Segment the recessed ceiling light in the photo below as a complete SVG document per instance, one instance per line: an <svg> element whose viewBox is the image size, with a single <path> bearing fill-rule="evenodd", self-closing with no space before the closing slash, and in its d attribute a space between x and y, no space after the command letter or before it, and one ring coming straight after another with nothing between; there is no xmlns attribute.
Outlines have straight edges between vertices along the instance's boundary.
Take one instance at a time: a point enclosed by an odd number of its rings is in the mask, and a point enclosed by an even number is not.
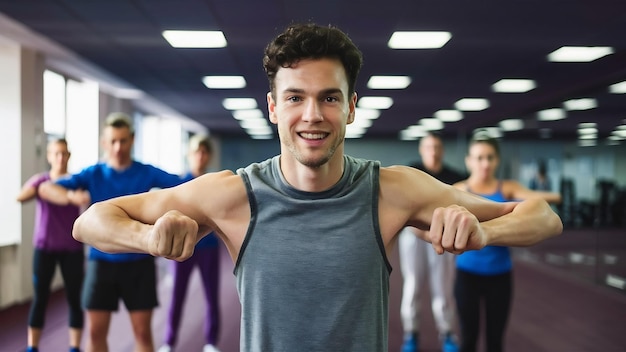
<svg viewBox="0 0 626 352"><path fill-rule="evenodd" d="M348 126L358 127L369 128L373 123L371 119L356 119Z"/></svg>
<svg viewBox="0 0 626 352"><path fill-rule="evenodd" d="M197 31L175 30L167 30L162 32L163 37L167 40L170 45L175 48L219 48L226 47L227 43L224 35L222 31Z"/></svg>
<svg viewBox="0 0 626 352"><path fill-rule="evenodd" d="M425 130L429 131L433 131L440 130L444 128L444 123L440 120L436 118L423 118L419 120L420 125L422 125Z"/></svg>
<svg viewBox="0 0 626 352"><path fill-rule="evenodd" d="M597 107L597 103L596 99L590 98L581 98L577 99L572 99L564 102L563 104L566 110L588 110Z"/></svg>
<svg viewBox="0 0 626 352"><path fill-rule="evenodd" d="M524 128L524 124L523 120L519 119L506 119L499 122L499 127L504 131L516 131L521 130Z"/></svg>
<svg viewBox="0 0 626 352"><path fill-rule="evenodd" d="M439 110L433 114L435 118L436 118L441 121L446 122L454 122L459 121L463 119L463 115L461 111L455 110Z"/></svg>
<svg viewBox="0 0 626 352"><path fill-rule="evenodd" d="M419 125L412 125L400 131L400 139L403 140L415 140L422 137L425 137L428 133L424 128L423 126Z"/></svg>
<svg viewBox="0 0 626 352"><path fill-rule="evenodd" d="M233 117L238 120L247 120L260 119L264 119L264 113L259 109L247 109L243 110L233 110L232 113Z"/></svg>
<svg viewBox="0 0 626 352"><path fill-rule="evenodd" d="M393 49L431 49L440 48L446 44L451 38L451 33L443 31L395 31L392 35L388 42L388 46Z"/></svg>
<svg viewBox="0 0 626 352"><path fill-rule="evenodd" d="M626 129L617 129L613 131L612 130L612 135L618 136L618 137L622 138L626 138Z"/></svg>
<svg viewBox="0 0 626 352"><path fill-rule="evenodd" d="M273 131L271 127L266 125L267 126L254 127L245 129L248 134L251 135L269 135L273 133Z"/></svg>
<svg viewBox="0 0 626 352"><path fill-rule="evenodd" d="M586 122L584 123L579 123L578 125L579 129L588 128L592 128L597 127L597 123L593 122Z"/></svg>
<svg viewBox="0 0 626 352"><path fill-rule="evenodd" d="M528 79L501 79L492 85L492 89L494 92L505 93L525 93L537 87L535 81Z"/></svg>
<svg viewBox="0 0 626 352"><path fill-rule="evenodd" d="M222 103L223 107L228 110L240 110L253 109L257 108L257 101L253 98L225 98Z"/></svg>
<svg viewBox="0 0 626 352"><path fill-rule="evenodd" d="M548 60L554 62L591 62L614 52L613 48L602 46L563 46L548 55Z"/></svg>
<svg viewBox="0 0 626 352"><path fill-rule="evenodd" d="M358 108L377 109L386 109L390 108L393 104L393 99L389 97L377 96L372 96L368 97L364 97L360 98L357 104Z"/></svg>
<svg viewBox="0 0 626 352"><path fill-rule="evenodd" d="M553 108L544 110L538 112L538 117L537 115L538 120L543 121L552 121L559 120L563 119L567 117L565 112L563 109L557 108Z"/></svg>
<svg viewBox="0 0 626 352"><path fill-rule="evenodd" d="M626 92L626 81L623 81L609 86L609 91L610 93L619 94L625 94Z"/></svg>
<svg viewBox="0 0 626 352"><path fill-rule="evenodd" d="M458 100L455 104L456 109L463 111L481 111L487 109L490 105L488 99L478 98L465 98Z"/></svg>
<svg viewBox="0 0 626 352"><path fill-rule="evenodd" d="M371 76L367 83L367 87L371 89L405 89L410 85L411 81L411 77L407 76Z"/></svg>
<svg viewBox="0 0 626 352"><path fill-rule="evenodd" d="M207 88L214 89L237 89L246 87L246 79L242 76L205 76L202 80L204 84Z"/></svg>
<svg viewBox="0 0 626 352"><path fill-rule="evenodd" d="M345 138L361 138L365 133L368 129L365 127L358 126L351 124L350 124L346 126Z"/></svg>
<svg viewBox="0 0 626 352"><path fill-rule="evenodd" d="M239 121L240 126L245 129L254 129L268 126L267 120L263 119L245 119L247 120L243 120Z"/></svg>
<svg viewBox="0 0 626 352"><path fill-rule="evenodd" d="M380 111L375 109L356 108L355 111L355 118L358 119L368 119L372 120L377 119L380 115Z"/></svg>
<svg viewBox="0 0 626 352"><path fill-rule="evenodd" d="M250 137L253 139L260 139L262 140L273 139L273 134L250 134Z"/></svg>
<svg viewBox="0 0 626 352"><path fill-rule="evenodd" d="M588 127L586 128L579 128L578 130L578 134L581 135L597 135L598 131L598 129L594 127Z"/></svg>

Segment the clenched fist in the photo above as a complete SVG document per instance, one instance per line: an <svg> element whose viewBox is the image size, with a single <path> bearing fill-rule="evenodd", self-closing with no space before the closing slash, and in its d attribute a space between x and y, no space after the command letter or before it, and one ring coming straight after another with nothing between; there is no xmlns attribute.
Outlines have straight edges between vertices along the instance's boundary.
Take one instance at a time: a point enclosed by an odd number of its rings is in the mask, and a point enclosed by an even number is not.
<svg viewBox="0 0 626 352"><path fill-rule="evenodd" d="M445 251L457 254L463 253L464 251L483 248L486 244L486 236L477 218L465 208L457 205L452 205L444 208L437 208L433 213L429 234L432 245L438 254L442 254Z"/></svg>
<svg viewBox="0 0 626 352"><path fill-rule="evenodd" d="M179 261L183 261L187 259L193 254L198 235L198 226L197 222L176 210L171 210L166 213L157 220L151 229L148 235L148 252L154 256L159 256Z"/></svg>

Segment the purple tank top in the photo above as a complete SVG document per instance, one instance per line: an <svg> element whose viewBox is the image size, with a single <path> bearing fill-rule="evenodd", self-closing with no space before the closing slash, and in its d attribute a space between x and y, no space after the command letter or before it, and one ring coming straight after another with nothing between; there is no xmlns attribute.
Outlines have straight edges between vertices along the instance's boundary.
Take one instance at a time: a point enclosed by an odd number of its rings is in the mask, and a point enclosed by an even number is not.
<svg viewBox="0 0 626 352"><path fill-rule="evenodd" d="M78 251L83 249L83 244L75 240L72 236L72 230L74 222L79 214L79 208L73 205L61 206L53 204L42 199L37 196L36 203L36 211L34 228L33 245L38 249L57 252L62 251ZM50 173L44 173L33 176L27 183L36 188L43 182L50 180Z"/></svg>

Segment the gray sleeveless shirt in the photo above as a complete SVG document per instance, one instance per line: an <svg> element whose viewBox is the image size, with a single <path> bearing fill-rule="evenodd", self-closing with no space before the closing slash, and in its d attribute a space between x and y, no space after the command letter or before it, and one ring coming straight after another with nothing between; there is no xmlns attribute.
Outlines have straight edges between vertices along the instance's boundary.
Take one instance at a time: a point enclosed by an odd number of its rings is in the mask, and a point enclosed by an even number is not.
<svg viewBox="0 0 626 352"><path fill-rule="evenodd" d="M238 170L246 185L251 207L251 221L235 267L237 287L242 307L240 351L287 352L311 351L348 352L387 351L388 329L388 298L390 265L387 259L378 224L379 163L345 156L344 174L338 183L329 190L314 193L300 191L288 185L280 170L279 156Z"/></svg>

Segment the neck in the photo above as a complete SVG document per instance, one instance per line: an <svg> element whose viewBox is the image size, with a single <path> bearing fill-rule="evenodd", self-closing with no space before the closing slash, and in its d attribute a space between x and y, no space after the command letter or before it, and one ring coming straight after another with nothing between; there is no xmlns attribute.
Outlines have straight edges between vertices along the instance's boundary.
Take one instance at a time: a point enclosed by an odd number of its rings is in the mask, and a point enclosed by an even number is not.
<svg viewBox="0 0 626 352"><path fill-rule="evenodd" d="M430 164L428 165L424 164L425 169L432 173L436 173L435 174L439 173L442 169L443 165L440 163L433 163L435 164Z"/></svg>
<svg viewBox="0 0 626 352"><path fill-rule="evenodd" d="M132 160L132 159L127 160L129 161L125 161L109 160L107 163L110 167L118 171L123 170L131 166L133 161Z"/></svg>
<svg viewBox="0 0 626 352"><path fill-rule="evenodd" d="M335 185L342 177L344 169L344 164L343 153L338 149L333 157L325 164L319 167L310 167L303 165L295 159L287 158L282 154L280 158L280 169L287 182L293 187L299 190L309 192L320 192L328 189Z"/></svg>
<svg viewBox="0 0 626 352"><path fill-rule="evenodd" d="M53 181L54 180L62 176L67 174L67 169L65 168L61 168L63 169L51 169L49 172L50 177Z"/></svg>

